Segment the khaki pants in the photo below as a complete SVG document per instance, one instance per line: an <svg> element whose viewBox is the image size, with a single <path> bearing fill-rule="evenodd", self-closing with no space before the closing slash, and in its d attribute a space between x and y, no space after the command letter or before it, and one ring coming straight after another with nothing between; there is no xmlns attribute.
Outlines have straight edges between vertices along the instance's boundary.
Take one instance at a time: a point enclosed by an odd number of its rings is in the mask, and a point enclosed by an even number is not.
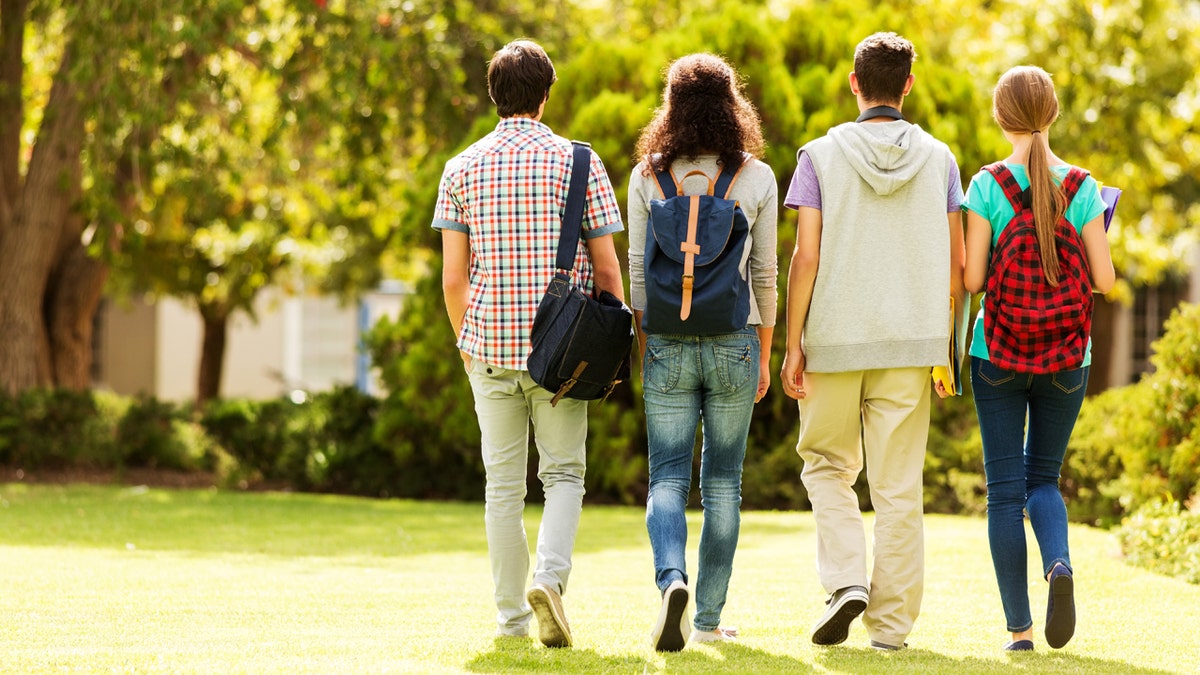
<svg viewBox="0 0 1200 675"><path fill-rule="evenodd" d="M922 471L928 434L931 391L929 367L830 373L805 373L807 397L800 401L800 435L797 450L804 462L802 478L812 503L817 532L817 563L819 579L827 593L855 584L869 588L869 604L862 618L871 640L901 646L914 625L922 601L924 564ZM864 521L852 486L862 469L865 458L872 503L876 513L873 540L873 565L868 583Z"/></svg>

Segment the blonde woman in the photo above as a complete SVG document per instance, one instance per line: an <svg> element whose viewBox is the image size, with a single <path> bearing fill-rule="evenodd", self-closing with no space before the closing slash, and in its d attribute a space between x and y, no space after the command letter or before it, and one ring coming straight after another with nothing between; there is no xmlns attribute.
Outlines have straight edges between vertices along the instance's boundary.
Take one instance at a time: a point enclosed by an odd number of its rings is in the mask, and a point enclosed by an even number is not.
<svg viewBox="0 0 1200 675"><path fill-rule="evenodd" d="M989 542L1010 638L1004 650L1025 652L1035 648L1026 574L1027 556L1024 516L1028 514L1041 554L1043 572L1049 584L1045 637L1048 645L1059 649L1071 639L1075 626L1073 571L1067 538L1067 513L1058 483L1066 447L1085 394L1090 362L1091 293L1111 290L1115 277L1103 223L1104 204L1094 179L1052 152L1049 132L1060 111L1051 77L1039 67L1019 66L1003 74L994 91L993 116L1013 148L1010 156L981 170L971 180L964 203L967 214L965 285L973 293L987 291L970 346L973 392L982 435L987 488ZM1026 281L1015 283L1011 254L1022 238L1027 242ZM1017 328L1007 324L1015 316L1025 317ZM1047 298L1056 298L1060 309L1051 309Z"/></svg>

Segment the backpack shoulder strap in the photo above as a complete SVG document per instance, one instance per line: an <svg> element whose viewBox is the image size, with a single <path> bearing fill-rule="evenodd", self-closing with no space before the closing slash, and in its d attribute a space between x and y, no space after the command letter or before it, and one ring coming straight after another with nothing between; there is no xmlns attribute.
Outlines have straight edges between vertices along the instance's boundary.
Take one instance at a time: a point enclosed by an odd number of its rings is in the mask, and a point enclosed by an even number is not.
<svg viewBox="0 0 1200 675"><path fill-rule="evenodd" d="M1076 196L1084 181L1090 174L1087 170L1072 165L1064 179L1062 185L1064 195L1068 204Z"/></svg>
<svg viewBox="0 0 1200 675"><path fill-rule="evenodd" d="M582 226L582 220L590 171L591 151L589 144L572 140L573 152L571 175L556 255L556 268L564 272L570 272L573 268Z"/></svg>
<svg viewBox="0 0 1200 675"><path fill-rule="evenodd" d="M749 156L745 156L742 162L736 169L727 166L723 167L715 182L713 194L726 199L734 183L740 174L741 170L749 163Z"/></svg>
<svg viewBox="0 0 1200 675"><path fill-rule="evenodd" d="M670 168L669 166L663 170L655 174L661 195L665 199L673 197L681 193L681 189Z"/></svg>
<svg viewBox="0 0 1200 675"><path fill-rule="evenodd" d="M1020 212L1024 206L1021 197L1023 191L1009 168L1003 162L996 162L983 168L994 177L1015 212Z"/></svg>

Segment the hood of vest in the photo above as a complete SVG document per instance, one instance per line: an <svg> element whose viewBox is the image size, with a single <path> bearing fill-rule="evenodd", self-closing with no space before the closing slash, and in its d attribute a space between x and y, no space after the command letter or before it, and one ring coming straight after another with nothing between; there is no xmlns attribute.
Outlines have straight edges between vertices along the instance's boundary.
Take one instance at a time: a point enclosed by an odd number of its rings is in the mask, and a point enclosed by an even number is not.
<svg viewBox="0 0 1200 675"><path fill-rule="evenodd" d="M911 181L932 157L938 143L918 126L905 121L898 120L879 123L845 123L832 128L828 134L846 158L851 166L880 197L890 195Z"/></svg>

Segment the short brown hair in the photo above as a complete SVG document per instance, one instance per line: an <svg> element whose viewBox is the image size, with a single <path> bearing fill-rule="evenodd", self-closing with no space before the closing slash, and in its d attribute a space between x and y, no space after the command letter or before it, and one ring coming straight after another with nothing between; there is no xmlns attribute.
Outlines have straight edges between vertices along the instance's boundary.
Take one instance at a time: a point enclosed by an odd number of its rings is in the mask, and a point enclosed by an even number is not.
<svg viewBox="0 0 1200 675"><path fill-rule="evenodd" d="M535 113L548 95L550 87L556 80L555 69L544 49L533 41L523 39L511 42L496 52L489 62L487 75L489 96L496 105L498 114L501 118Z"/></svg>
<svg viewBox="0 0 1200 675"><path fill-rule="evenodd" d="M893 32L880 32L867 37L856 46L854 57L854 70L861 94L867 101L881 103L899 103L903 97L905 86L917 55L911 42Z"/></svg>

